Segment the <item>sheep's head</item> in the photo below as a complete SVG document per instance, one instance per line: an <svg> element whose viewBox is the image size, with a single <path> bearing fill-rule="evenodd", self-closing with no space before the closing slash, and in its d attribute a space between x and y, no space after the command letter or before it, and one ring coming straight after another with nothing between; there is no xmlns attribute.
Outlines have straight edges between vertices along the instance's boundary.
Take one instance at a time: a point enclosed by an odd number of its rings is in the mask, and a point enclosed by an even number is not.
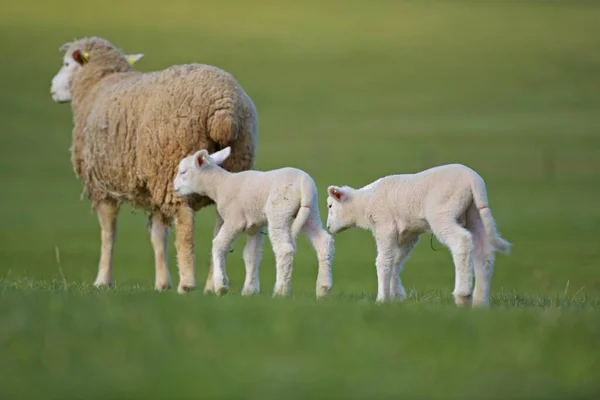
<svg viewBox="0 0 600 400"><path fill-rule="evenodd" d="M227 147L219 151L209 154L207 150L203 149L198 151L192 155L186 157L181 160L179 164L177 173L173 183L175 193L180 196L186 196L194 194L206 195L206 189L204 179L208 172L216 166L220 166L231 154L231 148Z"/></svg>
<svg viewBox="0 0 600 400"><path fill-rule="evenodd" d="M117 50L107 41L97 38L84 39L71 43L66 43L59 49L64 54L62 67L52 80L51 87L51 95L53 100L58 103L70 102L72 98L71 86L75 76L84 68L97 57L103 57L110 50L116 51L131 65L143 57L143 54L129 54L124 55Z"/></svg>
<svg viewBox="0 0 600 400"><path fill-rule="evenodd" d="M327 229L333 234L341 232L355 225L356 218L354 214L355 211L352 206L352 196L350 188L346 187L329 186L328 190L327 207L328 205Z"/></svg>

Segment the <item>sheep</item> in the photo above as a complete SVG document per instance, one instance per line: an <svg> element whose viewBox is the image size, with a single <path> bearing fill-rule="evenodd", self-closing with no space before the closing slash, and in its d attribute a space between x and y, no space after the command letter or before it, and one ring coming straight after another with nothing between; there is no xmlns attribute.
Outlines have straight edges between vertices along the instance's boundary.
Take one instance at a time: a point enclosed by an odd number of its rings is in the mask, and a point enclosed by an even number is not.
<svg viewBox="0 0 600 400"><path fill-rule="evenodd" d="M175 65L160 71L144 73L135 70L133 66L144 54L125 54L104 38L90 37L66 43L60 47L64 64L52 80L51 95L56 103L71 103L74 125L72 136L71 159L75 174L83 184L83 193L90 201L101 226L101 253L95 287L112 286L112 257L120 205L124 202L149 213L148 225L155 258L155 290L162 291L172 287L167 262L167 242L170 224L174 221L176 238L175 243L179 272L178 292L182 294L196 287L194 259L194 212L214 203L206 196L190 196L184 199L173 194L172 181L181 158L203 147L212 151L230 145L232 155L222 167L232 171L253 169L258 137L258 117L255 105L233 76L217 67L200 64ZM205 285L205 292L212 291L212 264ZM222 222L217 214L213 236L217 233Z"/></svg>
<svg viewBox="0 0 600 400"><path fill-rule="evenodd" d="M495 251L509 254L511 244L499 236L489 207L485 183L479 174L470 168L460 164L451 164L434 167L414 174L388 175L357 190L348 186L329 186L327 196L328 213L327 228L334 235L352 227L358 227L372 232L377 248L376 266L378 281L377 302L384 302L392 299L401 300L407 297L399 276L404 263L424 232L432 232L451 252L455 269L455 285L453 293L456 306L488 306ZM473 276L476 280L473 292Z"/></svg>
<svg viewBox="0 0 600 400"><path fill-rule="evenodd" d="M296 249L296 240L300 231L304 232L317 254L318 262L318 273L316 285L316 297L321 298L328 294L332 286L332 275L331 266L334 250L333 239L322 226L318 206L317 188L310 175L299 169L287 167L268 171L245 171L232 173L220 166L230 157L231 149L227 147L211 154L203 149L181 160L173 185L176 193L181 196L199 194L211 198L216 204L218 214L223 218L223 224L213 242L212 252L214 269L214 291L221 296L229 291L225 265L225 258L229 247L242 232L247 233L247 241L243 252L246 274L242 295L248 296L260 293L259 274L263 237L260 230L266 226L276 259L276 280L273 296L286 296L290 295L293 259Z"/></svg>

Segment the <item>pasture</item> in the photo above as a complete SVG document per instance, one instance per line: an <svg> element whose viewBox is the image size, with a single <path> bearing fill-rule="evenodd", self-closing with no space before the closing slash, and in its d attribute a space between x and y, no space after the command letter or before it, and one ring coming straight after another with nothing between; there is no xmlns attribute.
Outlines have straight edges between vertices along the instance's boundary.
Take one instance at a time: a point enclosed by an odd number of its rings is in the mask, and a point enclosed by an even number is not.
<svg viewBox="0 0 600 400"><path fill-rule="evenodd" d="M421 398L436 399L597 398L600 394L600 180L600 3L589 1L409 1L245 1L211 2L138 0L101 2L0 0L0 191L0 398L191 398L304 399ZM115 288L104 291L93 288L100 248L100 230L71 167L69 150L72 125L70 106L52 103L49 93L50 81L61 65L60 44L78 37L103 36L128 53L145 53L137 68L146 72L185 62L210 63L231 72L254 100L260 116L257 170L295 165L313 176L319 189L321 217L326 220L326 187L333 184L360 187L383 175L414 172L442 163L461 162L483 175L499 232L514 245L510 256L497 255L490 310L456 308L451 299L455 273L448 250L424 235L401 275L410 298L404 303L376 305L375 245L369 232L352 230L336 236L332 296L324 301L315 301L316 257L304 238L299 240L290 299L271 299L276 267L268 240L261 266L261 296L241 298L243 280L242 241L237 242L227 264L232 293L222 298L201 294L208 267L214 208L202 209L196 216L196 270L200 289L181 297L175 290L155 294L153 255L143 211L121 208L114 261ZM169 245L171 275L178 283L172 236Z"/></svg>

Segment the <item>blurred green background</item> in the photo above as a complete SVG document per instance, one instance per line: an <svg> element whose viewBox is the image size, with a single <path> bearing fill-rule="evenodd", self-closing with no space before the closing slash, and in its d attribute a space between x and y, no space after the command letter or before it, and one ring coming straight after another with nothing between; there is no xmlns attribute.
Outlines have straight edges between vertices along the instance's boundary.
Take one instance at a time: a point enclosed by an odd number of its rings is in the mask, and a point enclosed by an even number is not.
<svg viewBox="0 0 600 400"><path fill-rule="evenodd" d="M10 1L0 0L0 369L0 397L173 398L385 398L403 395L409 398L557 398L595 396L599 393L600 283L599 209L600 137L600 2L591 1L221 1ZM502 235L514 244L510 257L498 255L492 286L492 310L456 310L451 301L455 273L448 251L435 241L433 252L425 235L406 265L402 278L411 298L404 304L376 305L375 245L369 232L354 230L336 236L333 298L324 302L313 301L317 259L304 238L299 243L291 299L270 299L276 269L269 243L265 242L259 298L242 299L243 269L240 240L227 260L233 293L220 300L197 291L185 297L152 291L155 267L144 213L122 208L114 260L115 290L97 291L91 286L97 271L100 231L88 202L80 200L81 186L71 169L69 150L72 125L71 107L53 103L49 95L50 81L61 65L60 44L84 36L103 36L128 53L145 53L137 68L147 72L180 63L197 62L215 65L232 73L253 99L259 112L259 145L256 169L296 166L313 175L320 193L322 220L326 220L326 186L333 184L360 187L386 174L415 172L438 164L460 162L477 170L486 180L491 207ZM206 274L215 209L202 209L196 216L196 269L201 288ZM177 273L171 237L170 268L176 285ZM64 290L55 254L57 247L68 290Z"/></svg>

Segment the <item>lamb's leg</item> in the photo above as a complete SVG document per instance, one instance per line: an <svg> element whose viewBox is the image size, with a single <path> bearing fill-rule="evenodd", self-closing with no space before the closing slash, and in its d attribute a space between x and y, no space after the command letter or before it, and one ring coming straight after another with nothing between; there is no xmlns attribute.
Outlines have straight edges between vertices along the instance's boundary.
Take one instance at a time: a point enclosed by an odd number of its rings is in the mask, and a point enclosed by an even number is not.
<svg viewBox="0 0 600 400"><path fill-rule="evenodd" d="M204 288L204 294L214 293L214 283L213 279L214 267L212 256L212 249L211 254L209 270L208 276ZM223 224L223 220L218 211L216 211L215 222L213 233L213 241Z"/></svg>
<svg viewBox="0 0 600 400"><path fill-rule="evenodd" d="M101 251L98 274L93 286L100 287L107 287L112 285L112 265L113 251L117 228L117 218L119 207L117 202L113 200L108 199L100 202L96 207L96 211L99 221L101 229Z"/></svg>
<svg viewBox="0 0 600 400"><path fill-rule="evenodd" d="M401 282L400 274L403 270L403 266L407 259L419 240L418 236L405 242L397 249L392 271L392 278L390 284L390 296L399 300L403 300L407 297L406 292Z"/></svg>
<svg viewBox="0 0 600 400"><path fill-rule="evenodd" d="M196 281L194 261L194 212L192 208L186 205L181 205L175 216L175 232L176 236L175 241L179 271L179 280L178 293L183 294L196 288Z"/></svg>
<svg viewBox="0 0 600 400"><path fill-rule="evenodd" d="M318 272L316 286L316 297L321 298L329 294L332 286L332 262L334 255L334 239L327 231L323 229L321 221L318 215L313 214L303 229L309 239L312 246L317 254L318 264Z"/></svg>
<svg viewBox="0 0 600 400"><path fill-rule="evenodd" d="M169 226L165 222L166 219L160 213L153 213L151 217L150 225L151 241L155 257L155 289L158 291L162 291L171 288L172 285L171 278L168 268L168 253L167 249L168 239L168 234Z"/></svg>
<svg viewBox="0 0 600 400"><path fill-rule="evenodd" d="M491 279L493 274L493 267L495 256L492 246L489 244L482 221L479 215L479 211L475 207L471 207L467 213L467 228L471 233L473 237L474 251L474 260L475 286L473 294L473 306L478 306L485 307L489 305Z"/></svg>
<svg viewBox="0 0 600 400"><path fill-rule="evenodd" d="M295 251L295 245L292 239L290 229L290 225L289 221L269 221L269 225L268 230L269 234L269 238L272 244L276 260L276 281L273 296L288 296L291 291L291 278L293 267L293 259Z"/></svg>
<svg viewBox="0 0 600 400"><path fill-rule="evenodd" d="M246 270L246 274L244 286L242 292L242 296L248 296L258 294L260 293L259 271L259 267L262 255L263 235L260 230L255 233L249 234L247 236L247 241L243 253L243 257Z"/></svg>
<svg viewBox="0 0 600 400"><path fill-rule="evenodd" d="M377 253L376 264L378 280L378 292L376 300L378 302L384 302L390 300L390 286L392 270L396 259L398 250L397 237L393 230L388 231L390 232L379 231L376 236Z"/></svg>
<svg viewBox="0 0 600 400"><path fill-rule="evenodd" d="M433 232L441 243L442 243L450 249L455 267L455 287L453 293L455 300L455 304L459 306L468 306L471 304L473 289L474 270L473 261L473 239L471 233L457 224L456 220L451 218L441 218L439 219L431 219L430 224Z"/></svg>
<svg viewBox="0 0 600 400"><path fill-rule="evenodd" d="M226 271L225 259L230 247L241 230L241 228L235 227L225 222L213 240L212 247L213 271L214 291L220 296L226 294L229 290L229 282Z"/></svg>

